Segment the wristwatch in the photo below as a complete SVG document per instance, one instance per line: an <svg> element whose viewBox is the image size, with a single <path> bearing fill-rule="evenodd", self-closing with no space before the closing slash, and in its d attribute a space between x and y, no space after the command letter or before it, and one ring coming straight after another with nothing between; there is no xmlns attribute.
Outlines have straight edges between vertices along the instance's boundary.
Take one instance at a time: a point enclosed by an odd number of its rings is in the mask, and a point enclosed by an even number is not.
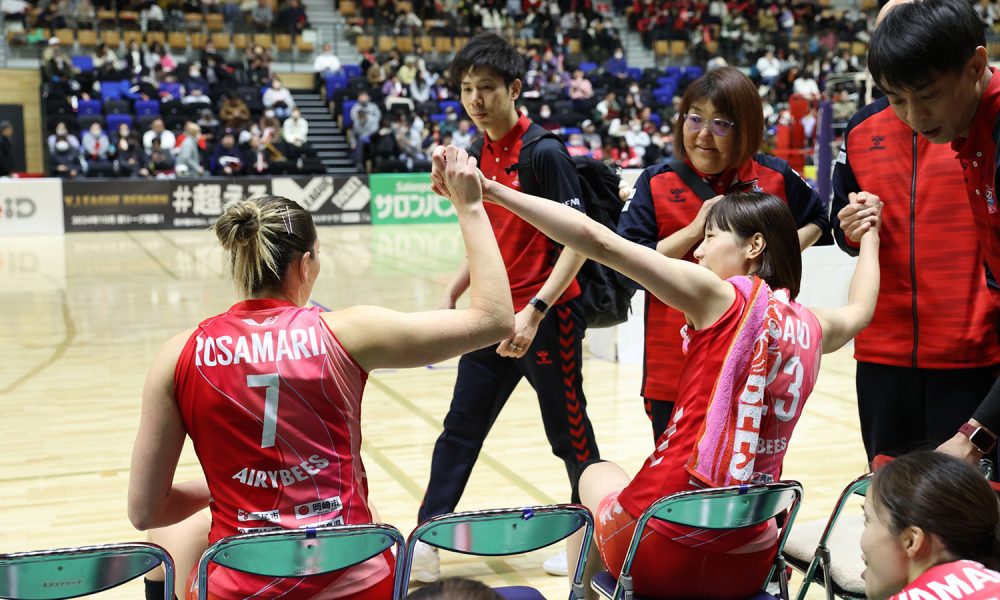
<svg viewBox="0 0 1000 600"><path fill-rule="evenodd" d="M545 315L549 309L548 304L544 301L536 296L529 300L528 304L533 307L543 315Z"/></svg>
<svg viewBox="0 0 1000 600"><path fill-rule="evenodd" d="M992 450L997 440L996 436L991 433L986 429L982 427L978 427L969 423L965 423L959 428L959 432L966 436L969 440L981 453L986 454Z"/></svg>

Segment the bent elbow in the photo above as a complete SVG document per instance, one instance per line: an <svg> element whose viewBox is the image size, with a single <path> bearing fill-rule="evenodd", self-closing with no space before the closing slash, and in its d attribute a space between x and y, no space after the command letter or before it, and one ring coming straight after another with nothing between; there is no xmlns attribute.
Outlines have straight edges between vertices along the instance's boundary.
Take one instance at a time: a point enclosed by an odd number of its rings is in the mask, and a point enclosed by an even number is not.
<svg viewBox="0 0 1000 600"><path fill-rule="evenodd" d="M513 335L515 330L515 322L513 308L506 310L496 318L496 332L500 336L496 339L501 340Z"/></svg>
<svg viewBox="0 0 1000 600"><path fill-rule="evenodd" d="M152 516L147 512L136 509L130 506L128 510L128 517L130 522L137 531L146 531L154 527Z"/></svg>
<svg viewBox="0 0 1000 600"><path fill-rule="evenodd" d="M515 320L512 306L509 302L502 306L497 306L487 312L488 324L484 329L486 335L489 339L489 344L495 343L513 335L515 328Z"/></svg>
<svg viewBox="0 0 1000 600"><path fill-rule="evenodd" d="M618 236L613 232L594 221L590 221L581 228L580 237L580 253L606 266L610 258L613 254L612 244Z"/></svg>

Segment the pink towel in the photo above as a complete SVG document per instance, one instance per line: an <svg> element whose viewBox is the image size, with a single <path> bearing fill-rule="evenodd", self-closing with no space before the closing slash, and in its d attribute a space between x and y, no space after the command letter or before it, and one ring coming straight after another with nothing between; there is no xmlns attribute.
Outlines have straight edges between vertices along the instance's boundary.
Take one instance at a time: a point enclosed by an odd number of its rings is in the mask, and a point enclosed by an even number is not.
<svg viewBox="0 0 1000 600"><path fill-rule="evenodd" d="M747 300L740 324L732 339L709 401L709 406L695 446L686 468L691 475L710 486L715 487L747 483L752 480L762 417L766 384L777 353L780 334L776 304L770 289L764 281L757 277L735 277L728 280Z"/></svg>

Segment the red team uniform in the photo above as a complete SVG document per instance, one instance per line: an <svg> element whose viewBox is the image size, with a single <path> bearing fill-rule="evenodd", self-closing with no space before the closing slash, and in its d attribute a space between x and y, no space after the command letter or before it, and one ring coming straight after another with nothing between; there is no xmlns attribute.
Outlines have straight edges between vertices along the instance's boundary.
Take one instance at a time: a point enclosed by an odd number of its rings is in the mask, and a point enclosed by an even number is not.
<svg viewBox="0 0 1000 600"><path fill-rule="evenodd" d="M1000 596L1000 573L986 568L980 563L968 560L961 560L934 566L923 573L915 580L898 593L890 597L889 600L997 600Z"/></svg>
<svg viewBox="0 0 1000 600"><path fill-rule="evenodd" d="M646 169L637 181L631 197L619 220L618 233L626 239L655 249L658 242L685 227L694 220L704 201L672 170L668 161ZM816 193L785 161L771 156L758 154L737 168L718 177L703 177L716 193L723 194L741 191L763 191L783 199L788 203L798 228L812 223L817 225L824 234L819 243L831 243L826 239L829 226L825 208ZM684 359L679 331L686 322L683 314L647 293L645 312L644 368L641 394L647 401L674 402L679 396L679 376ZM694 245L682 259L693 262Z"/></svg>
<svg viewBox="0 0 1000 600"><path fill-rule="evenodd" d="M656 449L626 488L605 498L596 514L598 546L611 572L618 577L637 517L657 499L681 491L702 489L706 486L693 478L686 466L700 434L715 383L723 366L726 348L744 317L749 302L738 290L732 307L714 323L700 331L689 330L689 342L680 377L679 395L668 429L658 439ZM739 530L698 530L652 521L649 526L654 530L642 540L632 572L637 595L663 597L663 590L670 590L669 597L748 597L754 594L773 562L777 538L774 524ZM822 330L815 316L806 307L788 299L787 289L774 291L780 322L779 354L768 377L753 477L754 483L780 480L782 463L792 432L818 376L822 351Z"/></svg>
<svg viewBox="0 0 1000 600"><path fill-rule="evenodd" d="M210 489L212 522L208 543L239 533L366 523L373 521L368 505L368 483L360 455L360 409L367 373L350 357L323 320L318 308L302 308L281 300L253 299L235 304L227 312L202 322L185 345L175 369L175 395L185 427L193 442ZM210 571L210 592L217 598L277 597L287 593L296 598L345 598L363 591L386 581L391 597L392 570L385 553L358 566L324 575L296 578L260 577L220 568Z"/></svg>

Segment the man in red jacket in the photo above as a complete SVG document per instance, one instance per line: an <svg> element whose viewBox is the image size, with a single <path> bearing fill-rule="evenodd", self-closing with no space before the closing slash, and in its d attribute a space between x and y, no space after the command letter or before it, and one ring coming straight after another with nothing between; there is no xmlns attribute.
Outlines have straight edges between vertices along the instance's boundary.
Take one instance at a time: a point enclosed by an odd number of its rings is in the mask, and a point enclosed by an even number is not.
<svg viewBox="0 0 1000 600"><path fill-rule="evenodd" d="M949 144L958 156L983 258L993 274L1000 272L1000 216L995 195L1000 154L997 150L1000 118L1000 80L989 66L985 37L985 25L967 0L919 0L897 5L883 15L870 43L868 64L876 85L885 92L889 105L898 118L922 138L936 144ZM1000 428L1000 384L995 384L979 408L940 449L971 461L977 460L995 447L996 433ZM853 205L854 210L840 215L845 234L850 237L860 205Z"/></svg>

